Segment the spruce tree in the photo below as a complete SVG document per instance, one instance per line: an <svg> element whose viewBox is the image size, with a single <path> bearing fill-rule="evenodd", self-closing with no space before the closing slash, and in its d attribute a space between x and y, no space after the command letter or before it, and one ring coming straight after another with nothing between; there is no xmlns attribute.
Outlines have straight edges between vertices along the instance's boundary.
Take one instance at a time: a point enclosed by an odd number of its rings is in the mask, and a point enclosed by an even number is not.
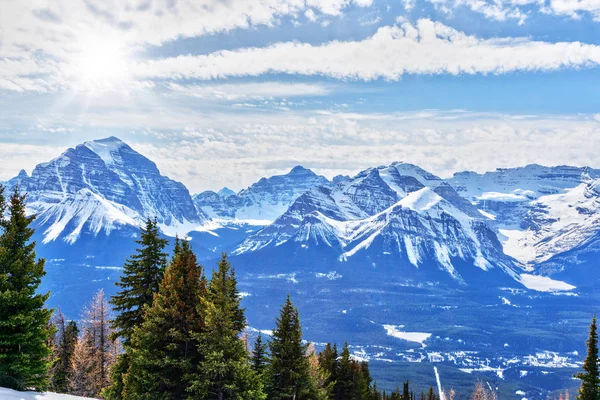
<svg viewBox="0 0 600 400"><path fill-rule="evenodd" d="M194 333L193 337L199 342L199 351L205 358L198 366L189 390L199 398L210 400L236 399L257 400L265 397L262 391L262 384L256 373L252 370L248 362L248 355L240 335L246 324L244 310L240 305L241 298L238 293L235 275L224 253L215 272L213 270L208 289L208 306L206 314L206 329L202 332Z"/></svg>
<svg viewBox="0 0 600 400"><path fill-rule="evenodd" d="M167 264L167 255L164 250L169 241L161 238L156 219L148 218L146 222L145 228L141 229L140 239L135 242L140 246L130 258L125 262L120 280L115 284L122 289L110 299L116 315L113 325L117 335L121 337L123 344L127 345L134 327L140 325L143 321L143 306L152 304L154 293L158 292L159 285L163 277Z"/></svg>
<svg viewBox="0 0 600 400"><path fill-rule="evenodd" d="M53 344L53 364L51 370L51 385L52 391L60 393L69 393L69 382L72 372L71 364L73 354L79 331L75 321L67 321L62 313L59 309L53 318L53 323L56 328Z"/></svg>
<svg viewBox="0 0 600 400"><path fill-rule="evenodd" d="M353 365L353 361L350 356L349 347L347 341L344 345L339 362L338 373L333 392L334 392L334 399L336 400L355 399L357 391L355 373Z"/></svg>
<svg viewBox="0 0 600 400"><path fill-rule="evenodd" d="M314 400L318 397L316 385L311 376L308 358L306 353L307 347L302 341L302 333L298 311L291 301L289 294L281 310L280 315L276 321L276 328L273 333L270 343L270 362L267 374L268 374L267 394L269 400Z"/></svg>
<svg viewBox="0 0 600 400"><path fill-rule="evenodd" d="M580 372L574 376L581 380L581 386L579 390L578 400L600 400L600 382L598 346L598 337L596 321L596 317L595 314L590 325L589 336L587 342L587 355L583 365L584 372Z"/></svg>
<svg viewBox="0 0 600 400"><path fill-rule="evenodd" d="M156 219L147 218L145 226L140 232L140 238L136 242L139 246L133 255L126 260L120 280L115 284L122 289L110 299L116 313L116 317L113 324L115 335L121 337L125 352L119 355L118 359L110 374L111 386L104 391L104 396L110 400L118 400L122 398L123 386L123 376L129 368L129 361L128 346L134 326L142 325L144 306L152 304L153 296L157 291L167 265L167 254L163 251L169 242L161 237Z"/></svg>
<svg viewBox="0 0 600 400"><path fill-rule="evenodd" d="M158 292L155 296L151 306L145 306L143 323L134 329L130 345L130 367L124 379L124 399L143 399L156 398L166 400L178 400L188 398L196 398L187 391L193 374L197 365L205 360L199 351L198 334L205 332L206 298L206 280L193 252L186 241L177 244L174 258L166 270Z"/></svg>
<svg viewBox="0 0 600 400"><path fill-rule="evenodd" d="M268 344L264 343L262 338L262 334L259 332L258 336L255 342L254 348L252 352L251 360L251 364L252 368L258 375L262 377L267 366L268 362L268 357L267 352Z"/></svg>
<svg viewBox="0 0 600 400"><path fill-rule="evenodd" d="M331 388L332 394L333 396L333 389L337 380L338 376L338 371L339 367L338 358L337 347L335 343L332 347L330 343L327 343L324 350L319 354L319 363L321 367L327 374L327 378L325 384L326 386Z"/></svg>
<svg viewBox="0 0 600 400"><path fill-rule="evenodd" d="M51 365L51 356L50 339L53 333L50 323L52 311L44 307L45 301L49 298L49 293L43 294L36 293L44 274L44 259L36 259L35 242L30 241L34 231L30 226L36 216L26 216L25 195L18 194L18 188L15 188L8 206L8 218L4 217L6 207L3 194L4 189L0 188L0 224L1 231L0 240L0 386L19 390L28 389L45 389L49 382L49 369Z"/></svg>

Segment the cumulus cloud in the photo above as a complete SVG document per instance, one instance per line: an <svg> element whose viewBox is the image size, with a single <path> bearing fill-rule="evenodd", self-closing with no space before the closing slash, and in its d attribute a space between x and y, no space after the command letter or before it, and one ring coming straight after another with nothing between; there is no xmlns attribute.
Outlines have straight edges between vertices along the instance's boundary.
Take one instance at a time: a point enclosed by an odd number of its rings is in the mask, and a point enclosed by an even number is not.
<svg viewBox="0 0 600 400"><path fill-rule="evenodd" d="M194 78L206 80L239 76L255 76L271 73L306 75L318 75L342 79L357 79L367 81L380 78L395 80L406 74L501 74L519 71L549 71L563 68L593 66L600 63L600 46L573 42L552 43L521 38L505 38L483 39L461 32L441 23L421 18L414 24L404 23L400 26L381 27L372 37L359 41L335 41L316 46L306 43L284 42L261 48L248 48L231 51L224 51L198 56L182 56L144 62L137 65L135 71L142 78Z"/></svg>

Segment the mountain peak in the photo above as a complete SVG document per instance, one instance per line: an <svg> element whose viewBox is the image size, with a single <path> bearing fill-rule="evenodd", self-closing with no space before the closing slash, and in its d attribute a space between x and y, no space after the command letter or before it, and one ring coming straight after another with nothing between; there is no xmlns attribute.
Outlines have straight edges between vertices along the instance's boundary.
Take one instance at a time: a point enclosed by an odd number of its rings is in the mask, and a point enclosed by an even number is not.
<svg viewBox="0 0 600 400"><path fill-rule="evenodd" d="M89 142L92 142L104 144L125 144L125 142L115 136L110 136L110 137L99 139L93 140Z"/></svg>
<svg viewBox="0 0 600 400"><path fill-rule="evenodd" d="M313 174L315 173L311 170L303 167L304 166L298 165L294 167L293 167L289 173L289 175L311 174Z"/></svg>
<svg viewBox="0 0 600 400"><path fill-rule="evenodd" d="M224 187L218 191L217 194L222 197L228 197L236 194L235 192L227 187Z"/></svg>
<svg viewBox="0 0 600 400"><path fill-rule="evenodd" d="M117 151L124 147L128 147L127 144L120 139L114 136L112 136L107 138L94 140L83 143L83 145L98 155L105 163L110 164L114 163L115 159L114 153L119 152Z"/></svg>

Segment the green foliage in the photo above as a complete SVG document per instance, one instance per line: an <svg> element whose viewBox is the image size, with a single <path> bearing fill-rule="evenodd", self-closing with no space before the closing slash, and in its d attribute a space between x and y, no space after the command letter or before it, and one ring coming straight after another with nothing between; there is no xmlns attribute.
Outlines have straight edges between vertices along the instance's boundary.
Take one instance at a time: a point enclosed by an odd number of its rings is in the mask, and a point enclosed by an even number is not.
<svg viewBox="0 0 600 400"><path fill-rule="evenodd" d="M582 380L577 400L600 400L600 380L598 350L598 335L597 330L596 317L594 316L590 326L589 337L587 341L587 355L583 365L583 369L584 371L575 375L576 378Z"/></svg>
<svg viewBox="0 0 600 400"><path fill-rule="evenodd" d="M53 342L53 364L51 370L51 379L50 386L54 392L65 393L69 393L69 380L72 374L72 368L71 364L75 346L77 341L79 330L75 321L66 322L64 315L59 310L55 315L53 323L56 329Z"/></svg>
<svg viewBox="0 0 600 400"><path fill-rule="evenodd" d="M276 326L270 344L271 360L268 371L267 389L268 399L277 400L314 400L318 398L318 392L315 381L311 376L307 353L307 345L303 344L299 313L292 303L289 294L276 321Z"/></svg>
<svg viewBox="0 0 600 400"><path fill-rule="evenodd" d="M16 187L12 195L8 207L8 218L4 217L6 206L3 194L4 188L0 186L0 226L1 230L0 241L0 386L21 390L30 388L43 389L47 387L49 382L49 369L51 365L51 349L49 345L53 330L49 322L53 311L43 307L50 293L38 294L36 292L45 273L43 259L36 259L35 242L30 242L34 231L29 227L35 217L26 215L25 202L25 195L20 195Z"/></svg>
<svg viewBox="0 0 600 400"><path fill-rule="evenodd" d="M206 331L205 317L206 313L206 280L193 252L186 241L179 244L173 260L167 269L151 307L144 308L144 323L134 328L129 352L131 365L125 379L123 397L130 399L173 399L196 398L187 391L197 366L204 361L199 351L198 336Z"/></svg>
<svg viewBox="0 0 600 400"><path fill-rule="evenodd" d="M102 391L102 397L108 400L119 400L123 399L124 383L125 378L130 366L129 357L129 353L123 353L118 355L117 359L111 369L110 374L110 385Z"/></svg>
<svg viewBox="0 0 600 400"><path fill-rule="evenodd" d="M168 242L160 237L159 230L156 219L147 219L145 228L141 230L140 239L135 242L141 247L125 262L120 280L117 284L122 290L112 297L111 302L117 315L113 323L117 335L121 337L124 345L128 344L134 328L143 322L143 306L152 304L154 293L158 292L159 285L163 277L167 264L167 255L164 250Z"/></svg>
<svg viewBox="0 0 600 400"><path fill-rule="evenodd" d="M267 352L268 346L267 344L263 342L262 334L260 332L256 340L254 348L252 352L251 361L251 365L253 370L261 377L263 377L265 371L269 361Z"/></svg>
<svg viewBox="0 0 600 400"><path fill-rule="evenodd" d="M164 250L169 241L161 238L156 219L148 218L146 222L145 228L141 229L140 239L135 242L140 246L132 256L125 262L120 281L115 284L123 289L110 299L117 315L114 320L112 325L115 330L115 336L121 337L123 345L127 351L134 328L141 325L144 319L144 307L151 306L155 293L157 293L167 265L167 255ZM106 398L113 400L121 400L124 387L124 375L129 368L129 357L121 354L110 374L111 385L102 392Z"/></svg>
<svg viewBox="0 0 600 400"><path fill-rule="evenodd" d="M218 266L217 271L213 271L207 294L208 305L206 315L206 329L202 332L197 332L192 335L199 342L199 351L204 357L203 362L199 364L192 380L190 391L199 398L206 399L215 399L256 400L264 398L261 381L248 362L248 356L240 335L245 326L244 310L240 306L240 298L237 288L237 281L225 254L223 254Z"/></svg>

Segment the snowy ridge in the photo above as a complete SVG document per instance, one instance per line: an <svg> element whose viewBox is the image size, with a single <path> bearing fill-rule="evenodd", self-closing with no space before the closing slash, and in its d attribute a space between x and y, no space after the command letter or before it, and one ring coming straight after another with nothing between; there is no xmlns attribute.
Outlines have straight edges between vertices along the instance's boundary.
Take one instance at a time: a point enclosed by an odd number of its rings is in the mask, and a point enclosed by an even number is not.
<svg viewBox="0 0 600 400"><path fill-rule="evenodd" d="M468 172L456 174L449 181L458 192L466 196L478 207L481 214L491 219L498 232L505 253L528 265L531 270L538 264L548 260L557 255L583 245L595 237L600 230L600 212L598 183L600 178L600 171L585 167L545 167L538 165L531 165L521 168L501 169L483 174Z"/></svg>
<svg viewBox="0 0 600 400"><path fill-rule="evenodd" d="M60 240L73 245L83 233L97 235L101 232L108 235L127 226L136 228L148 217L156 217L165 234L184 234L207 219L197 211L185 186L161 175L155 164L115 137L88 142L68 150L51 162L38 164L30 176L23 172L9 182L11 186L18 184L20 189L28 193L28 212L38 214L37 223L44 232L43 243Z"/></svg>
<svg viewBox="0 0 600 400"><path fill-rule="evenodd" d="M542 196L530 204L532 208L529 212L529 218L536 223L535 227L524 230L501 229L500 232L505 236L504 245L505 252L526 263L535 264L545 261L556 255L581 245L592 239L600 229L600 179L584 183L561 194Z"/></svg>
<svg viewBox="0 0 600 400"><path fill-rule="evenodd" d="M325 187L316 188L299 197L286 213L262 230L251 236L235 249L233 253L239 255L289 243L307 249L313 246L325 246L339 251L339 261L346 261L353 257L369 257L383 254L418 268L432 261L449 274L454 281L465 283L463 277L454 266L454 259L461 259L484 271L498 267L515 280L518 276L514 270L514 263L503 254L494 233L486 224L482 215L469 203L460 198L447 183L415 166L408 164L395 163L387 167L379 167L363 171L353 178L341 181L333 188Z"/></svg>
<svg viewBox="0 0 600 400"><path fill-rule="evenodd" d="M237 220L266 220L273 221L285 212L288 208L300 195L318 185L329 185L328 180L301 166L296 166L288 173L284 175L278 175L262 179L237 194L226 188L222 189L218 192L207 191L194 195L193 200L198 211L212 218Z"/></svg>

